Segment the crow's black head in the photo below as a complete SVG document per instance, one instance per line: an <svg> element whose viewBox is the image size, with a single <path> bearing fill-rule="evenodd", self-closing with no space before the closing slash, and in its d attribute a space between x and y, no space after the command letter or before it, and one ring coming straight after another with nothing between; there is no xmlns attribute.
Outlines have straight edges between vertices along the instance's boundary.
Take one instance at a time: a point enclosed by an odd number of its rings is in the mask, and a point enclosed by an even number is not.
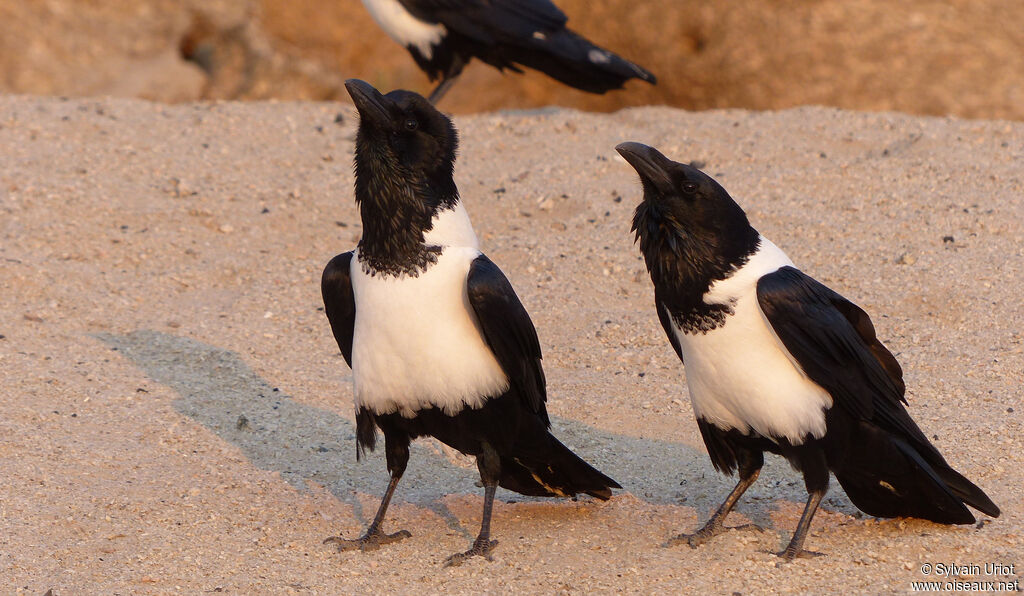
<svg viewBox="0 0 1024 596"><path fill-rule="evenodd" d="M618 145L616 149L639 174L644 192L643 200L636 210L632 226L654 282L706 286L717 279L722 279L732 270L742 265L758 246L758 233L750 225L744 212L717 182L696 168L670 160L653 148L639 143L630 142Z"/></svg>
<svg viewBox="0 0 1024 596"><path fill-rule="evenodd" d="M458 141L456 129L450 120L421 96L413 92L398 90L383 95L370 85L360 80L350 79L345 84L360 115L355 154L355 198L359 205L364 228L359 257L379 271L410 272L432 262L431 248L423 246L423 234L431 228L433 218L438 212L456 206L459 194L452 176Z"/></svg>
<svg viewBox="0 0 1024 596"><path fill-rule="evenodd" d="M345 83L360 115L356 159L357 167L362 164L372 168L381 168L414 180L443 181L451 178L458 144L457 132L450 119L436 109L423 97L413 92L398 90L383 95L370 85L360 80L350 79Z"/></svg>

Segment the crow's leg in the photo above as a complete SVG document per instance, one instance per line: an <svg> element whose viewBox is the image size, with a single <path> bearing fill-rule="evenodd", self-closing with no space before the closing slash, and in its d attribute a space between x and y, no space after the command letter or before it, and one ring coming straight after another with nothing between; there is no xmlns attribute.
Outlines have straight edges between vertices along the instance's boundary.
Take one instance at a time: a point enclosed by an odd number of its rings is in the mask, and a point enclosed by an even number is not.
<svg viewBox="0 0 1024 596"><path fill-rule="evenodd" d="M391 478L376 514L363 536L356 539L346 539L340 536L327 537L323 542L335 544L339 551L358 549L363 551L374 550L383 545L411 537L411 533L406 530L401 530L391 534L385 534L381 529L386 512L398 483L404 473L409 457L409 436L404 434L385 434L387 463Z"/></svg>
<svg viewBox="0 0 1024 596"><path fill-rule="evenodd" d="M818 552L803 550L803 545L814 515L820 503L826 492L825 490L820 490L809 494L804 511L792 538L785 550L776 554L786 561L790 561L797 557L812 557L821 556L824 554Z"/></svg>
<svg viewBox="0 0 1024 596"><path fill-rule="evenodd" d="M430 103L436 106L441 99L453 85L459 76L457 75L450 77L444 77L429 95L428 99Z"/></svg>
<svg viewBox="0 0 1024 596"><path fill-rule="evenodd" d="M485 490L482 521L480 531L471 548L465 552L452 555L446 559L445 566L457 566L474 556L482 556L489 560L493 560L490 553L497 547L498 541L490 539L490 527L494 498L501 471L500 456L486 441L483 445L483 452L477 458L478 467L480 471Z"/></svg>
<svg viewBox="0 0 1024 596"><path fill-rule="evenodd" d="M681 534L667 541L664 546L668 547L685 543L694 548L709 541L715 536L728 529L762 529L754 524L747 524L733 528L724 527L724 519L747 489L757 480L760 470L763 465L763 453L759 451L740 451L739 466L739 481L722 504L703 527L692 534Z"/></svg>
<svg viewBox="0 0 1024 596"><path fill-rule="evenodd" d="M810 527L812 520L821 501L828 489L829 483L829 470L823 454L816 450L805 454L801 458L801 469L804 475L805 485L809 493L803 513L789 544L782 552L776 553L785 561L790 561L797 557L803 557L822 556L818 552L803 550L803 545Z"/></svg>
<svg viewBox="0 0 1024 596"><path fill-rule="evenodd" d="M436 106L441 99L454 84L469 61L457 54L452 57L452 61L441 77L441 81L430 94L428 98L431 104Z"/></svg>

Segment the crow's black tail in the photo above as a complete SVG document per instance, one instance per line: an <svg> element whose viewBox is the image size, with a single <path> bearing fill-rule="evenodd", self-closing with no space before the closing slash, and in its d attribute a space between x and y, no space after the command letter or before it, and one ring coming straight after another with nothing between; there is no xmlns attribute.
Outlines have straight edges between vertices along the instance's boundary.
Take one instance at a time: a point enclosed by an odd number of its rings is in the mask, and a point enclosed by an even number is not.
<svg viewBox="0 0 1024 596"><path fill-rule="evenodd" d="M502 455L501 460L502 472L499 485L507 489L526 495L572 497L580 493L585 493L603 500L611 498L611 488L622 488L619 484L590 465L549 434L549 441L543 450L534 449L528 454Z"/></svg>
<svg viewBox="0 0 1024 596"><path fill-rule="evenodd" d="M537 34L526 43L517 47L503 47L503 59L543 72L563 83L584 91L600 94L613 89L621 88L628 79L637 78L655 85L657 79L653 74L641 67L609 51L597 46L570 30L565 29L547 34Z"/></svg>
<svg viewBox="0 0 1024 596"><path fill-rule="evenodd" d="M880 517L916 517L946 524L970 524L976 519L965 504L993 517L999 516L999 509L982 490L953 469L933 449L924 454L909 441L874 425L864 424L854 438L856 447L842 464L833 467L833 472L849 497L857 507L868 514Z"/></svg>

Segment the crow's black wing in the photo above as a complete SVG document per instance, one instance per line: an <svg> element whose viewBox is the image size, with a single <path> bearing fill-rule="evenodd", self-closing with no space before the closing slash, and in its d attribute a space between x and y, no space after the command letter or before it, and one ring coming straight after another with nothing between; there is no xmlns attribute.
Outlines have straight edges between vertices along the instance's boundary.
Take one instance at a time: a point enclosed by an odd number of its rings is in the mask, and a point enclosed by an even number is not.
<svg viewBox="0 0 1024 596"><path fill-rule="evenodd" d="M355 320L355 303L351 280L350 265L354 252L350 251L338 255L332 259L324 269L321 286L326 315L330 323L336 341L347 364L351 367L352 363L352 352L353 332Z"/></svg>
<svg viewBox="0 0 1024 596"><path fill-rule="evenodd" d="M537 33L546 33L563 29L568 17L549 0L399 0L403 7L416 17L425 21L444 24L448 28L486 45L517 39L530 39Z"/></svg>
<svg viewBox="0 0 1024 596"><path fill-rule="evenodd" d="M784 267L758 280L757 291L759 304L776 334L810 379L828 391L839 408L866 424L857 436L859 451L851 453L841 469L834 469L837 478L856 505L872 515L922 517L943 523L972 523L974 518L962 501L995 518L1000 510L983 491L950 466L923 434L903 406L905 388L899 363L877 338L869 316L853 303L793 267Z"/></svg>
<svg viewBox="0 0 1024 596"><path fill-rule="evenodd" d="M673 329L671 316L665 306L656 298L656 308L660 322L675 352L681 361L685 364L682 353L681 346Z"/></svg>
<svg viewBox="0 0 1024 596"><path fill-rule="evenodd" d="M472 262L467 279L467 290L470 303L479 323L486 341L508 378L511 385L517 390L531 410L542 417L547 426L549 423L545 405L546 399L546 383L541 363L542 355L535 327L508 280L498 267L484 255L480 255Z"/></svg>
<svg viewBox="0 0 1024 596"><path fill-rule="evenodd" d="M510 69L519 73L522 66L538 70L566 84L591 93L601 93L622 87L628 79L639 78L653 84L657 82L655 76L641 67L609 51L599 47L566 27L567 17L549 0L398 0L411 14L425 21L443 24L453 45L444 51L458 53L458 60L443 68L446 77L455 75L470 57L475 57L499 69ZM420 56L416 61L430 74L438 69Z"/></svg>
<svg viewBox="0 0 1024 596"><path fill-rule="evenodd" d="M941 457L903 408L905 388L901 368L894 357L877 338L869 317L863 310L837 293L793 267L787 266L762 277L757 283L757 296L760 307L778 337L809 378L829 392L836 404L857 418L871 421L891 431L897 432L937 456Z"/></svg>

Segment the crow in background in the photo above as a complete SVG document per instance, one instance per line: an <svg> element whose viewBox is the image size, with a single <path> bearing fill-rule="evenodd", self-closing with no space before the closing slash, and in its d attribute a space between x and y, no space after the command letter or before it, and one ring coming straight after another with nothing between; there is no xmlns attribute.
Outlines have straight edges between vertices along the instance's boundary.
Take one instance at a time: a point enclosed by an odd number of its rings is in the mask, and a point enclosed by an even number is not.
<svg viewBox="0 0 1024 596"><path fill-rule="evenodd" d="M621 88L628 79L637 78L655 85L656 77L643 68L591 43L566 27L567 17L549 0L362 0L374 19L386 33L409 51L419 66L433 82L440 77L440 82L428 98L436 104L450 87L471 59L475 57L501 70L508 69L521 73L520 65L538 70L563 83L586 92L601 94L609 90Z"/></svg>

